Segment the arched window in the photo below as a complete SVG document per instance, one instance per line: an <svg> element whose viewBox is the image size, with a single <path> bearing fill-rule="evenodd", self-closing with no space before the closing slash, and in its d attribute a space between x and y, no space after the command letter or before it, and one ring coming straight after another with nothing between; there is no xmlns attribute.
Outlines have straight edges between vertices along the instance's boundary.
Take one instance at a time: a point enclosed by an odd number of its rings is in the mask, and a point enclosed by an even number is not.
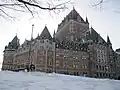
<svg viewBox="0 0 120 90"><path fill-rule="evenodd" d="M101 66L99 66L100 71L101 70Z"/></svg>
<svg viewBox="0 0 120 90"><path fill-rule="evenodd" d="M96 69L98 70L98 65L96 65Z"/></svg>

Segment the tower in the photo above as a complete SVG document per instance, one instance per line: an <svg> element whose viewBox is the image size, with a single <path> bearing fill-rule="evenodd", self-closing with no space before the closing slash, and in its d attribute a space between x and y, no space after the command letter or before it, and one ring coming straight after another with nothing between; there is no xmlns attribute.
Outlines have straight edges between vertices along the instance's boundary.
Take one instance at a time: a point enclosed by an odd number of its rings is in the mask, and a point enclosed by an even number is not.
<svg viewBox="0 0 120 90"><path fill-rule="evenodd" d="M18 48L20 46L18 36L17 38L17 34L10 43L9 41L9 44L5 46L4 54L3 59L2 71L3 70L12 70L14 65L13 64L14 56L15 52Z"/></svg>

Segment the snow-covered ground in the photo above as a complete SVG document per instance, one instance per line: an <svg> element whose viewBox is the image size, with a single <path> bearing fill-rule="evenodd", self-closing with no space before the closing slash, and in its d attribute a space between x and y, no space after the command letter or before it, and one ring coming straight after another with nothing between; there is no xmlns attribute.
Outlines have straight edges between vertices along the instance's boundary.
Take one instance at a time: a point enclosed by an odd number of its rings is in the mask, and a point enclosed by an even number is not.
<svg viewBox="0 0 120 90"><path fill-rule="evenodd" d="M120 90L120 81L111 80L107 79L96 79L83 77L77 76L73 76L58 74L48 74L37 72L28 72L30 73L24 72L10 72L6 71L6 72L1 71L0 74L0 90Z"/></svg>

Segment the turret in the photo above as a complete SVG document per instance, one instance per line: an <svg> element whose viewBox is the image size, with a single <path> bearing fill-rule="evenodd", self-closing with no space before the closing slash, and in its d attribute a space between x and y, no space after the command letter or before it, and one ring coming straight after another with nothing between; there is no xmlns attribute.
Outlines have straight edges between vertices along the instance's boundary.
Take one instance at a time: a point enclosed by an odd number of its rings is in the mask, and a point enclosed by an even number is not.
<svg viewBox="0 0 120 90"><path fill-rule="evenodd" d="M55 37L55 31L54 29L53 37Z"/></svg>
<svg viewBox="0 0 120 90"><path fill-rule="evenodd" d="M86 16L86 23L89 24L88 18Z"/></svg>
<svg viewBox="0 0 120 90"><path fill-rule="evenodd" d="M55 41L55 31L54 29L53 37L53 41Z"/></svg>
<svg viewBox="0 0 120 90"><path fill-rule="evenodd" d="M15 50L16 48L17 50L20 45L19 40L17 36L17 34L10 43L9 41L8 47L6 44L5 49L5 50L9 50L7 49L12 50L14 49Z"/></svg>
<svg viewBox="0 0 120 90"><path fill-rule="evenodd" d="M14 55L14 54L16 50L17 48L18 50L19 45L20 47L18 36L17 38L17 34L10 43L9 41L9 44L6 46L5 47L3 61L2 70L11 70L14 68L12 67L10 66L13 65Z"/></svg>
<svg viewBox="0 0 120 90"><path fill-rule="evenodd" d="M107 36L107 44L111 46L112 46L112 44L109 38L109 36Z"/></svg>

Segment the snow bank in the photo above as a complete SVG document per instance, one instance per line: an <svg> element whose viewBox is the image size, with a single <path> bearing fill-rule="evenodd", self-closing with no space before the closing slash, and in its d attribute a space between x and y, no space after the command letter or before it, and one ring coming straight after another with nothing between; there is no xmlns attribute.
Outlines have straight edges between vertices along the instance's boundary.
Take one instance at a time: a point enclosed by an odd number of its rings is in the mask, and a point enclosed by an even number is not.
<svg viewBox="0 0 120 90"><path fill-rule="evenodd" d="M10 72L8 71L4 72L6 71L2 72L4 71L0 72L0 90L120 90L120 81L111 80L107 79L98 79L82 77L78 76L74 76L58 74L48 74L37 72L28 72L30 73L24 72Z"/></svg>

